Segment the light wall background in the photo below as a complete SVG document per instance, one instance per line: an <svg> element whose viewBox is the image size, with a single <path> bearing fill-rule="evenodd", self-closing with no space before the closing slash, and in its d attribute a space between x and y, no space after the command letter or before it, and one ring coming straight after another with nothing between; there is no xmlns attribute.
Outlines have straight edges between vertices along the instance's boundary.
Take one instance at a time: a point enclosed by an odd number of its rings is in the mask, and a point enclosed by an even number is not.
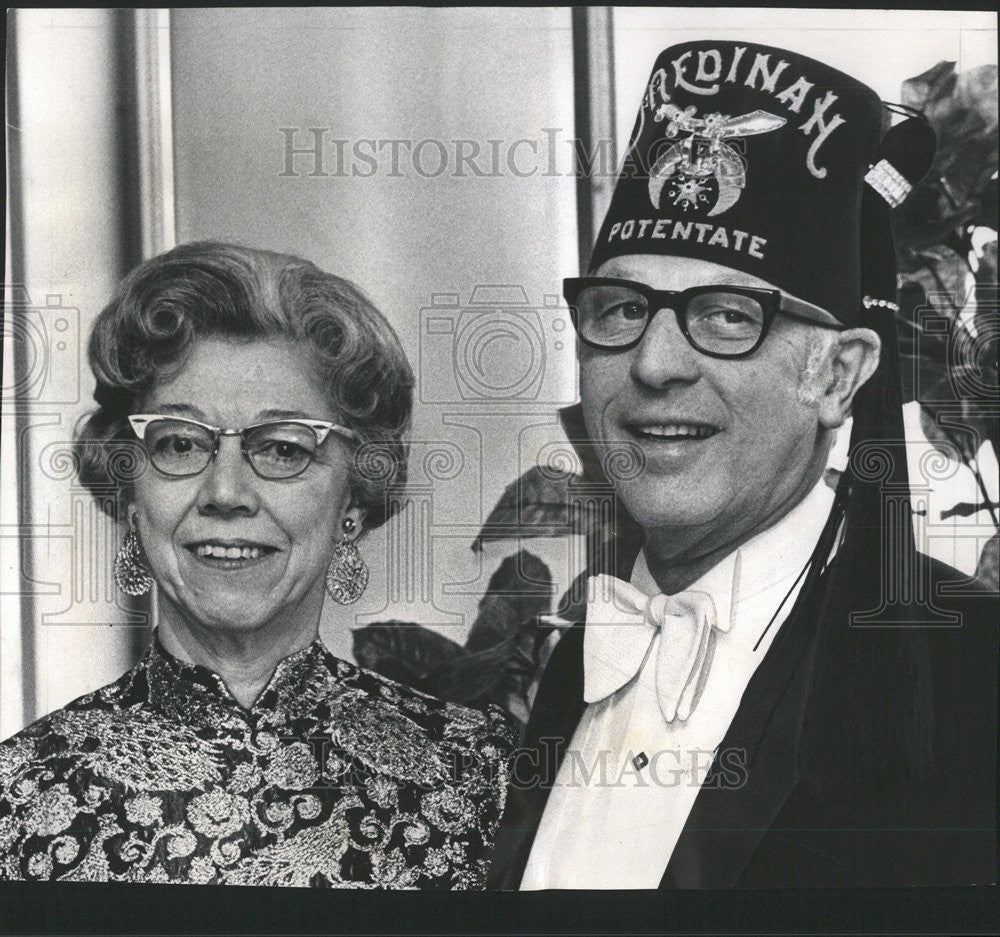
<svg viewBox="0 0 1000 937"><path fill-rule="evenodd" d="M179 241L215 238L299 254L361 286L394 325L418 375L410 476L413 501L406 515L361 543L373 576L363 601L347 610L327 601L322 632L334 652L350 658L350 628L395 617L440 627L462 641L499 556L473 554L471 543L505 486L536 461L538 449L559 433L554 408L575 399L573 347L569 318L558 308L561 277L576 270L575 185L569 148L563 143L559 172L549 173L549 140L570 140L574 123L570 10L370 9L356 10L175 10L171 17L177 226ZM502 308L472 303L510 297L522 310L517 331L508 334ZM517 377L543 371L542 385L518 392ZM467 367L465 386L455 373Z"/></svg>
<svg viewBox="0 0 1000 937"><path fill-rule="evenodd" d="M559 296L561 279L578 271L571 9L437 8L182 9L149 18L162 55L156 80L139 87L140 130L164 108L166 141L151 179L168 210L160 220L164 244L210 238L299 254L361 286L397 329L418 375L409 505L399 518L361 543L373 575L363 602L346 610L328 601L320 630L335 653L351 658L351 628L392 617L424 623L462 641L491 573L515 545L503 543L474 554L470 544L504 488L534 463L566 454L554 411L576 398L573 339ZM121 148L123 114L135 106L136 75L122 58L123 24L119 10L16 10L8 65L9 157L6 281L22 293L5 295L6 330L30 325L39 356L16 358L5 341L0 512L0 738L124 672L146 641L151 621L115 593L110 567L120 535L74 484L63 454L75 421L89 407L93 385L82 350L90 324L135 256L150 252L127 233L131 167ZM900 82L948 58L964 69L996 60L996 16L939 11L854 11L617 8L613 10L616 116L619 157L655 55L669 44L706 35L761 41L821 58L869 83L888 100L898 100ZM533 540L524 544L549 564L559 594L582 562L578 542ZM938 532L941 543L979 542L975 528ZM310 153L287 154L314 144L317 130L323 145L321 166Z"/></svg>

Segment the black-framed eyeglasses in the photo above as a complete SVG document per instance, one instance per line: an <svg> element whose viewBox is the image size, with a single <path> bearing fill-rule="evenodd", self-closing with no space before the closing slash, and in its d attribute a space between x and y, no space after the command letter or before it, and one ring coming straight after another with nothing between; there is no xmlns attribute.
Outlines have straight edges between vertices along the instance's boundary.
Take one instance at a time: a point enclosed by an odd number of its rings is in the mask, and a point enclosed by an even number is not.
<svg viewBox="0 0 1000 937"><path fill-rule="evenodd" d="M127 417L137 437L142 440L153 466L164 474L179 477L194 476L204 471L217 454L222 436L239 436L243 455L258 476L265 479L287 479L301 474L311 463L317 450L331 432L353 441L357 437L352 430L328 421L294 419L266 422L239 429L227 429L213 426L191 419L161 414L138 414Z"/></svg>
<svg viewBox="0 0 1000 937"><path fill-rule="evenodd" d="M657 290L639 282L617 278L584 277L564 279L564 296L570 308L571 318L582 342L596 348L622 351L638 346L655 314L666 307L674 311L680 329L691 346L707 356L725 359L747 357L761 346L777 314L818 327L841 331L848 327L824 318L824 311L778 291L725 285L704 285L679 291Z"/></svg>

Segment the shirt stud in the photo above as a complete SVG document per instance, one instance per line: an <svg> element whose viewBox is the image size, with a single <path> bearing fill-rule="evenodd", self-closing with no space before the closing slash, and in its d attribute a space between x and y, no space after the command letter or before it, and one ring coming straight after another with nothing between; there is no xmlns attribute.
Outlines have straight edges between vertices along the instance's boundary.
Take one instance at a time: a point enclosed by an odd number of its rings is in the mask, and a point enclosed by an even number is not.
<svg viewBox="0 0 1000 937"><path fill-rule="evenodd" d="M645 752L640 752L632 758L632 763L637 770L641 770L650 762Z"/></svg>

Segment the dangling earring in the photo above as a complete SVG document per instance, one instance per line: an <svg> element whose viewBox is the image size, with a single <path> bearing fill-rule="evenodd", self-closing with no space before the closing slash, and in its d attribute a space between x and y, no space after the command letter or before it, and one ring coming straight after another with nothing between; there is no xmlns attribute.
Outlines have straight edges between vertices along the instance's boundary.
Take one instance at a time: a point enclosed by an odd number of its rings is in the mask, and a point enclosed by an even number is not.
<svg viewBox="0 0 1000 937"><path fill-rule="evenodd" d="M355 529L355 522L350 518L345 518L343 525L345 535L342 541L335 549L333 558L326 574L326 588L331 597L339 604L346 605L354 603L363 595L369 580L369 571L355 544L347 535Z"/></svg>
<svg viewBox="0 0 1000 937"><path fill-rule="evenodd" d="M154 583L148 568L143 561L140 544L134 522L134 515L130 515L130 529L124 538L115 558L114 573L116 584L120 591L130 596L135 597L148 593Z"/></svg>

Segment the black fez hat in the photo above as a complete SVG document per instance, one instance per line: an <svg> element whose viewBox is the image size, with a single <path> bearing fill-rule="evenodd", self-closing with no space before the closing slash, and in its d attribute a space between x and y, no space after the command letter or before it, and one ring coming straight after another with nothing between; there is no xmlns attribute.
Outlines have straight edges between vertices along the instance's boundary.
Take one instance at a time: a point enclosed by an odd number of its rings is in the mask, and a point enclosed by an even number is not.
<svg viewBox="0 0 1000 937"><path fill-rule="evenodd" d="M896 145L887 160L879 150L890 117L876 93L864 84L820 62L789 51L748 43L706 40L666 48L657 58L640 106L621 173L591 257L591 272L612 257L628 254L654 254L704 259L757 276L790 294L825 309L845 324L858 325L863 296L892 303L895 291L895 269L890 231L862 231L862 204L867 189L896 204L929 166L934 144L913 172L908 166L915 156ZM863 246L872 237L883 245L873 283L862 269Z"/></svg>

